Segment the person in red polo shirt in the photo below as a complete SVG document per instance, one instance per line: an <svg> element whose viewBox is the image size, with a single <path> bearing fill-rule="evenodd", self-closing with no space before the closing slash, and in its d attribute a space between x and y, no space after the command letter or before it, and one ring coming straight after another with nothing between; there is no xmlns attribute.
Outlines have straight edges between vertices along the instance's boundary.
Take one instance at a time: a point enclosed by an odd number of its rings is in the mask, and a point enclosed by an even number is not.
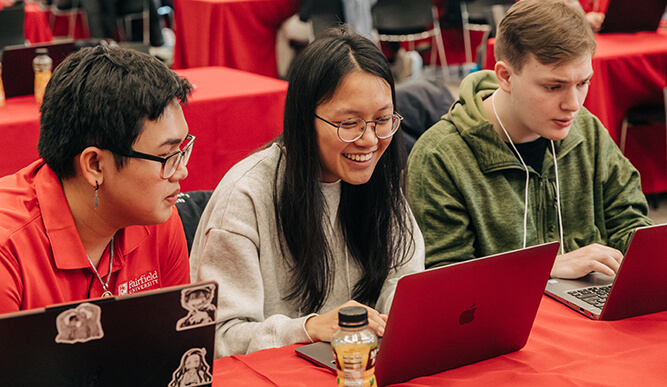
<svg viewBox="0 0 667 387"><path fill-rule="evenodd" d="M140 291L190 282L186 239L178 213L174 209L180 181L188 175L186 167L194 139L189 133L179 102L185 103L193 87L152 56L126 49L98 46L83 49L71 55L55 71L47 87L42 105L38 149L41 158L14 174L0 178L0 313L36 308L59 303L103 296L131 294Z"/></svg>

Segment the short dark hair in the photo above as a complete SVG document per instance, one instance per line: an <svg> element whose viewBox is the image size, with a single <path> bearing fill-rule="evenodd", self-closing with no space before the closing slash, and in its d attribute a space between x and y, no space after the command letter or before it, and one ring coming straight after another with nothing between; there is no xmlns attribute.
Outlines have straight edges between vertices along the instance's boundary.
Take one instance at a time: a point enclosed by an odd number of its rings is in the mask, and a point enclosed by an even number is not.
<svg viewBox="0 0 667 387"><path fill-rule="evenodd" d="M145 122L158 119L175 97L184 104L193 87L186 79L182 79L156 58L135 50L100 45L81 49L71 55L57 67L47 86L41 108L40 131L38 146L39 155L61 180L75 176L74 157L89 146L129 153ZM121 168L127 158L114 153L117 167Z"/></svg>

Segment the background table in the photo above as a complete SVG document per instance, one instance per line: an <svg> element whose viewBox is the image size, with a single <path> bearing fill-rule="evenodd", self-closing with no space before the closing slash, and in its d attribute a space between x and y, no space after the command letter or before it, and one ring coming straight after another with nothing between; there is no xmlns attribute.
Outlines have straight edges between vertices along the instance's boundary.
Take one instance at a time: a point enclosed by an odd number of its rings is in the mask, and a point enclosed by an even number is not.
<svg viewBox="0 0 667 387"><path fill-rule="evenodd" d="M189 104L184 107L184 114L192 134L197 137L188 166L189 177L181 182L181 191L208 189L214 189L227 170L234 164L282 132L283 114L287 85L285 81L222 67L211 67L179 70L178 74L189 79L196 86Z"/></svg>
<svg viewBox="0 0 667 387"><path fill-rule="evenodd" d="M580 5L581 5L585 12L600 12L604 13L607 9L609 0L579 0Z"/></svg>
<svg viewBox="0 0 667 387"><path fill-rule="evenodd" d="M2 176L16 172L38 158L37 148L37 144L39 136L39 105L36 103L33 95L28 96L14 97L6 100L5 107L0 109L0 132L7 142L3 153L2 162L0 162L0 176Z"/></svg>
<svg viewBox="0 0 667 387"><path fill-rule="evenodd" d="M592 321L544 295L528 343L519 351L426 377L422 377L399 385L406 386L572 386L667 386L667 311L613 322ZM335 376L326 370L298 357L294 351L295 345L256 352L249 355L225 357L214 361L213 386L335 386Z"/></svg>
<svg viewBox="0 0 667 387"><path fill-rule="evenodd" d="M176 37L173 68L184 68L210 66L225 66L277 78L276 49L276 36L281 23L286 19L298 11L297 0L175 0L175 31Z"/></svg>
<svg viewBox="0 0 667 387"><path fill-rule="evenodd" d="M24 33L26 40L33 44L52 41L54 36L67 37L69 29L70 16L65 14L55 15L53 31L48 23L51 17L51 9L36 3L26 3L25 8ZM75 19L74 39L88 39L89 35L83 24L82 15L78 14Z"/></svg>
<svg viewBox="0 0 667 387"><path fill-rule="evenodd" d="M187 105L183 109L191 133L197 137L193 152L188 165L189 175L181 184L181 191L213 189L231 166L260 146L282 132L282 121L287 83L283 81L237 70L219 67L179 70L178 74L189 79L196 87ZM36 148L39 135L39 108L32 95L7 99L5 108L0 109L0 131L7 140L3 160L0 164L0 176L10 174L27 165L38 157Z"/></svg>
<svg viewBox="0 0 667 387"><path fill-rule="evenodd" d="M70 25L70 16L66 14L55 15L52 31L54 36L59 37L68 37ZM84 28L84 22L82 18L82 13L78 13L75 18L75 23L73 39L80 40L90 39L90 35L87 26ZM49 9L43 11L47 18L50 18L51 12Z"/></svg>
<svg viewBox="0 0 667 387"><path fill-rule="evenodd" d="M633 106L654 104L659 105L664 104L663 89L667 84L667 28L662 27L656 32L644 32L625 34L596 34L597 49L592 62L594 74L584 106L599 118L605 126L616 143L620 144L622 122L626 111ZM649 128L639 135L628 133L626 155L641 172L643 191L649 193L667 191L667 170L665 166L665 130L660 128ZM493 52L495 39L488 39L485 68L492 69L495 63Z"/></svg>
<svg viewBox="0 0 667 387"><path fill-rule="evenodd" d="M45 13L39 5L34 3L26 3L25 10L24 29L25 39L31 43L35 43L48 42L53 40L53 35L48 22L48 13Z"/></svg>
<svg viewBox="0 0 667 387"><path fill-rule="evenodd" d="M589 93L584 105L603 122L615 141L620 144L622 122L626 111L632 107L640 105L664 105L663 89L667 84L667 29L661 28L657 33L613 34L601 34L596 37L598 48L593 61L594 77L589 88ZM655 127L633 128L628 131L625 153L642 174L642 188L646 193L667 192L667 171L665 159L665 128Z"/></svg>

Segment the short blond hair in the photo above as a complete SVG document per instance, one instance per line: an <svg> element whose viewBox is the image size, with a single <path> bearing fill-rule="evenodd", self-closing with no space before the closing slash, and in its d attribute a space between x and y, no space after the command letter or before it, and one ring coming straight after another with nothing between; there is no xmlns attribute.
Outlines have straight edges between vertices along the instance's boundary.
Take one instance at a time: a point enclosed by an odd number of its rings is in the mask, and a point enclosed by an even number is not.
<svg viewBox="0 0 667 387"><path fill-rule="evenodd" d="M496 59L504 61L517 71L521 70L531 54L541 63L545 65L553 64L558 65L569 61L586 54L595 54L596 44L593 32L582 10L563 0L522 0L513 5L499 24L494 51Z"/></svg>

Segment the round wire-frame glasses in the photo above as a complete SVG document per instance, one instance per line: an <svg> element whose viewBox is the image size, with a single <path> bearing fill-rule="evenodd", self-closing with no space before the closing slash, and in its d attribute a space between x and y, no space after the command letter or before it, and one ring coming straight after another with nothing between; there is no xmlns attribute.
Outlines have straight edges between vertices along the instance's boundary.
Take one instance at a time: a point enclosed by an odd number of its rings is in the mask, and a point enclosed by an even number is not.
<svg viewBox="0 0 667 387"><path fill-rule="evenodd" d="M111 151L122 156L156 161L162 163L161 178L168 179L172 177L178 168L179 167L181 160L184 166L188 163L192 150L195 139L195 136L188 134L181 145L181 149L165 157L161 157L139 152L132 150L128 153L124 153L116 151Z"/></svg>
<svg viewBox="0 0 667 387"><path fill-rule="evenodd" d="M354 142L361 138L364 134L369 124L373 123L373 130L378 139L387 139L394 135L400 126L400 121L404 119L399 113L395 112L394 113L385 115L375 120L367 121L359 117L352 117L344 120L337 124L331 122L315 114L315 117L336 128L339 139L344 142Z"/></svg>

